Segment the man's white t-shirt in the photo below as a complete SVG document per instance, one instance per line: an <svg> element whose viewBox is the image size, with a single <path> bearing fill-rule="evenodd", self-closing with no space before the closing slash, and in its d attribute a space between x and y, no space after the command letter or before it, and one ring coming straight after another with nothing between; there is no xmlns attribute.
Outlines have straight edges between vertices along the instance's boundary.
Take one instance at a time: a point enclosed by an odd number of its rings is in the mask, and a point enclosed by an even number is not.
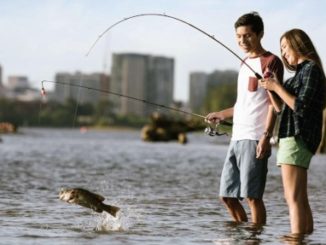
<svg viewBox="0 0 326 245"><path fill-rule="evenodd" d="M259 140L264 133L270 101L267 92L264 88L258 86L258 80L252 70L251 70L244 64L242 64L239 72L237 86L237 99L234 106L232 140L242 140L246 139L253 140ZM278 57L269 52L267 52L258 58L248 58L244 60L253 70L260 74L263 74L268 71L274 72L280 81L282 82L283 77L283 67L282 63Z"/></svg>

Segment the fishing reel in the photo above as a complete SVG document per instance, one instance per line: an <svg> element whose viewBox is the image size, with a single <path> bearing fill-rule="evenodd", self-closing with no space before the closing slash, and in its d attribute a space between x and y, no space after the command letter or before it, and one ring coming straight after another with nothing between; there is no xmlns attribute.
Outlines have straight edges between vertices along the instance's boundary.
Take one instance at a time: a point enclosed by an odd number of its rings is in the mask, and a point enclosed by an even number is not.
<svg viewBox="0 0 326 245"><path fill-rule="evenodd" d="M221 134L218 130L218 127L220 123L216 123L214 128L213 126L212 128L211 124L207 124L209 125L205 128L204 132L208 135L211 136L216 136L229 135L226 132L222 133Z"/></svg>

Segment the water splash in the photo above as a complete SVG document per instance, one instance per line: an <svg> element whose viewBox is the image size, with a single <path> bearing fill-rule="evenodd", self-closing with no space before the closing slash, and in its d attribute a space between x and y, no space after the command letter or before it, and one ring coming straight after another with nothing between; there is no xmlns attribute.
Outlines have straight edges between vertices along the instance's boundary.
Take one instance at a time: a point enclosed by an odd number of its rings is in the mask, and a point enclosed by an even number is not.
<svg viewBox="0 0 326 245"><path fill-rule="evenodd" d="M124 227L123 222L122 216L120 211L117 215L117 217L114 217L106 213L103 213L100 217L95 228L93 229L97 232L104 232L117 231L123 231L127 230L127 227Z"/></svg>
<svg viewBox="0 0 326 245"><path fill-rule="evenodd" d="M138 219L137 217L138 215L133 211L129 209L121 209L117 214L116 218L105 212L98 216L99 218L97 221L96 227L93 229L97 232L104 233L113 231L124 232L122 231L127 231L133 226L134 226Z"/></svg>

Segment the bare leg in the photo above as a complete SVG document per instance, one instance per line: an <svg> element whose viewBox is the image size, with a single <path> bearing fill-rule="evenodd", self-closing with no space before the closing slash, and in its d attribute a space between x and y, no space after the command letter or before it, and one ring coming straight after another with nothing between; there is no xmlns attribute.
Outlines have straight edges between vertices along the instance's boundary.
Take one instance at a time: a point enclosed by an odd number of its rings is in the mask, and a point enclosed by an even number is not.
<svg viewBox="0 0 326 245"><path fill-rule="evenodd" d="M306 213L306 234L310 234L312 233L314 229L312 212L309 204L308 198L307 197L306 204L305 203L306 207L306 209L305 207Z"/></svg>
<svg viewBox="0 0 326 245"><path fill-rule="evenodd" d="M236 222L247 222L248 220L246 213L243 207L237 198L233 198L223 197L221 199L222 201L225 205L228 211Z"/></svg>
<svg viewBox="0 0 326 245"><path fill-rule="evenodd" d="M313 220L311 210L308 199L307 190L307 170L296 166L288 165L282 165L282 178L285 198L287 202L289 209L291 228L291 232L294 234L301 234L312 233L313 229Z"/></svg>
<svg viewBox="0 0 326 245"><path fill-rule="evenodd" d="M262 225L266 224L266 211L264 203L262 199L258 199L248 198L247 201L251 211L251 218L253 223L258 225Z"/></svg>

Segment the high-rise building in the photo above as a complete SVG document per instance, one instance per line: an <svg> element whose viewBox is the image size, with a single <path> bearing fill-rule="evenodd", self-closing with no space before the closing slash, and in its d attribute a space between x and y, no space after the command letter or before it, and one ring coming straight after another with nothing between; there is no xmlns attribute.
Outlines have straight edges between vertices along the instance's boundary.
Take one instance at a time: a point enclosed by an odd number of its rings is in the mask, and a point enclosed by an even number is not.
<svg viewBox="0 0 326 245"><path fill-rule="evenodd" d="M137 54L113 54L112 68L111 73L111 90L118 93L131 96L138 98L145 98L145 89L146 75L147 60L146 56ZM109 99L112 101L117 113L123 115L132 113L137 115L142 114L145 105L136 101L132 101L123 97L113 96Z"/></svg>
<svg viewBox="0 0 326 245"><path fill-rule="evenodd" d="M57 73L55 77L56 84L55 85L55 90L53 99L59 102L63 103L69 99L73 99L77 101L82 104L85 103L90 103L95 104L102 100L108 100L108 93L102 93L98 91L90 89L78 87L80 85L86 87L93 88L99 90L108 90L109 86L109 76L105 74L101 73L83 74L85 73L77 72L75 74L65 73Z"/></svg>
<svg viewBox="0 0 326 245"><path fill-rule="evenodd" d="M171 105L173 101L174 71L174 59L165 57L146 55L131 53L126 53L122 54L113 54L111 76L111 90L121 94L134 97L139 99L143 99L157 104L161 104L167 106ZM116 96L112 96L110 100L112 101L116 109L116 113L123 115L127 115L131 114L139 116L146 116L154 111L153 106L123 97Z"/></svg>
<svg viewBox="0 0 326 245"><path fill-rule="evenodd" d="M2 76L2 67L0 64L0 87L4 86L3 85Z"/></svg>
<svg viewBox="0 0 326 245"><path fill-rule="evenodd" d="M30 84L29 80L27 76L19 76L13 75L8 77L8 85L6 88L2 87L3 93L2 93L4 97L15 100L28 102L26 101L33 101L38 100L41 98L39 90L31 87Z"/></svg>
<svg viewBox="0 0 326 245"><path fill-rule="evenodd" d="M25 76L9 76L8 79L8 85L9 89L16 90L22 90L30 88L28 78Z"/></svg>
<svg viewBox="0 0 326 245"><path fill-rule="evenodd" d="M204 103L205 98L207 94L207 92L208 74L203 72L193 72L190 74L190 78L189 99L189 105L192 111L195 112L199 112L202 107Z"/></svg>
<svg viewBox="0 0 326 245"><path fill-rule="evenodd" d="M0 97L3 97L5 93L4 94L4 89L2 81L2 67L0 64Z"/></svg>

